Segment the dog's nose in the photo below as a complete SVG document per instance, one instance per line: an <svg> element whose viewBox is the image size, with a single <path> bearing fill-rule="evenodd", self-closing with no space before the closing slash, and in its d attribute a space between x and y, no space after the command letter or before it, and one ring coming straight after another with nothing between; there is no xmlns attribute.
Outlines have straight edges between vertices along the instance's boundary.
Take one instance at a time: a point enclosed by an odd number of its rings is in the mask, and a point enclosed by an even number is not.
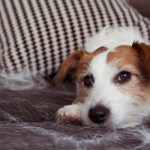
<svg viewBox="0 0 150 150"><path fill-rule="evenodd" d="M100 124L106 121L110 113L109 109L102 105L98 105L94 107L89 110L89 117L92 121L93 122L99 124Z"/></svg>

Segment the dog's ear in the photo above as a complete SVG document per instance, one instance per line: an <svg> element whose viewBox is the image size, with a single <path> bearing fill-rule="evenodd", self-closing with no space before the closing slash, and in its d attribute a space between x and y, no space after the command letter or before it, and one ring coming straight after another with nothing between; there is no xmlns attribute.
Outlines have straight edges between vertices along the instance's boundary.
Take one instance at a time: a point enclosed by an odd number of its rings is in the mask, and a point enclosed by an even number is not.
<svg viewBox="0 0 150 150"><path fill-rule="evenodd" d="M70 73L76 69L76 66L79 60L83 57L84 53L86 53L85 51L81 50L76 52L75 52L69 55L63 63L57 73L52 82L54 86L55 86L62 82L65 77Z"/></svg>
<svg viewBox="0 0 150 150"><path fill-rule="evenodd" d="M133 48L135 49L137 54L138 54L138 56L140 59L140 64L141 70L144 76L147 81L150 81L150 45L144 44L146 43L133 42L132 47Z"/></svg>

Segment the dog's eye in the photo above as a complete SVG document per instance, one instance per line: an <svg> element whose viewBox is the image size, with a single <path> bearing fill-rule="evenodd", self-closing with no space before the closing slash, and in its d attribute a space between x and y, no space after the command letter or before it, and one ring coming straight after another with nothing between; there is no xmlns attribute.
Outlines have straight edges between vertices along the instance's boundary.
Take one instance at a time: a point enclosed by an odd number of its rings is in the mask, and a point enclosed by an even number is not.
<svg viewBox="0 0 150 150"><path fill-rule="evenodd" d="M93 75L91 74L87 75L83 78L83 80L85 86L90 88L91 87L93 86L94 80Z"/></svg>
<svg viewBox="0 0 150 150"><path fill-rule="evenodd" d="M130 73L126 71L123 71L119 73L115 78L115 82L121 84L123 84L127 82L131 79L131 74Z"/></svg>

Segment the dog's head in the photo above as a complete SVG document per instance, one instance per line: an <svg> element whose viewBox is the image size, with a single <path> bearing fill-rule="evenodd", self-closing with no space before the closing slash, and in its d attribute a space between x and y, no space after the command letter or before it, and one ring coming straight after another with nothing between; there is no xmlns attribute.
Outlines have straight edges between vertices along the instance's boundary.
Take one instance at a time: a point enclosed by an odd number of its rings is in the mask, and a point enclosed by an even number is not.
<svg viewBox="0 0 150 150"><path fill-rule="evenodd" d="M76 83L77 87L77 96L76 103L83 103L83 108L81 112L81 118L84 123L91 126L107 126L117 128L121 128L134 126L142 123L143 119L150 113L150 46L143 43L134 42L132 46L123 45L119 46L112 50L111 50L106 47L101 47L94 51L90 53L85 51L77 51L72 54L65 60L60 69L54 80L54 84L58 84L65 78L68 73L72 73L72 76Z"/></svg>

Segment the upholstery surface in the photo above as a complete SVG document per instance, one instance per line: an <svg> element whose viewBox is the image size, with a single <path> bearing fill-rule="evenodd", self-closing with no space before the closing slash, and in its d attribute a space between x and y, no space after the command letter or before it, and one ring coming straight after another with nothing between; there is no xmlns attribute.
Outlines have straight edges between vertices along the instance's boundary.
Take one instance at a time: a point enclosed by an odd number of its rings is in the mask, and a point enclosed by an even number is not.
<svg viewBox="0 0 150 150"><path fill-rule="evenodd" d="M68 149L73 150L77 149L98 150L123 150L125 149L132 150L136 149L141 150L148 150L150 145L150 132L149 123L135 128L130 128L122 130L115 130L96 128L90 128L80 124L60 123L56 122L55 117L56 110L66 104L70 104L75 96L75 90L73 85L68 85L70 86L64 87L64 86L56 89L51 87L39 90L14 91L8 90L0 90L0 129L0 149L3 150L13 149L18 150L25 150L29 149L36 150L50 150L55 149L61 150Z"/></svg>
<svg viewBox="0 0 150 150"><path fill-rule="evenodd" d="M55 114L58 108L59 108L66 104L71 104L75 96L75 90L74 85L66 84L59 88L54 88L50 86L43 89L39 89L35 88L28 90L16 91L5 89L2 86L0 89L0 150L29 150L27 149L35 150L54 150L52 149L61 150L67 149L74 150L79 150L83 149L92 150L126 150L124 149L133 150L149 150L150 144L150 122L148 119L147 123L138 127L121 130L117 130L113 131L108 129L91 128L78 124L61 123L57 123L55 119ZM150 12L148 4L149 0L131 0L133 5L137 7L144 15L150 16ZM148 1L144 4L143 3L144 1Z"/></svg>

